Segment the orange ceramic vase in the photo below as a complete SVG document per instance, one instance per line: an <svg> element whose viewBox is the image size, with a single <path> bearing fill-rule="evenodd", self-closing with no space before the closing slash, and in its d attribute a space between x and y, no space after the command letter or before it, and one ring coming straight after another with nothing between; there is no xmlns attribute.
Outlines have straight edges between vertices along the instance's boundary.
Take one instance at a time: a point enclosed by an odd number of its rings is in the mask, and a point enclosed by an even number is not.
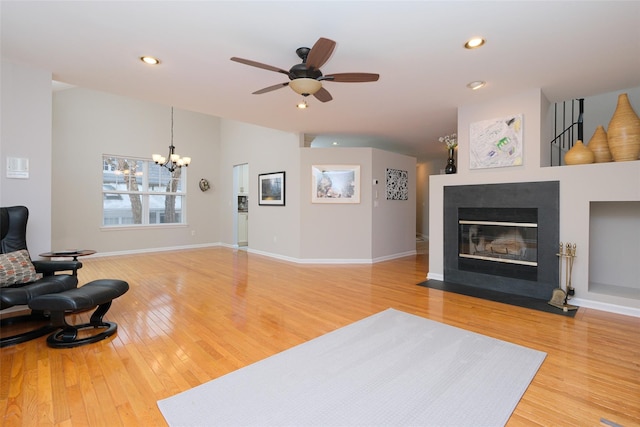
<svg viewBox="0 0 640 427"><path fill-rule="evenodd" d="M610 162L613 160L609 147L607 134L602 125L599 125L596 129L593 135L588 144L588 148L592 151L594 155L595 163L599 163Z"/></svg>
<svg viewBox="0 0 640 427"><path fill-rule="evenodd" d="M634 110L629 101L627 94L624 93L619 95L616 109L609 124L607 135L609 148L614 161L629 161L638 160L640 153L640 120Z"/></svg>
<svg viewBox="0 0 640 427"><path fill-rule="evenodd" d="M569 165L588 164L594 162L594 154L588 147L583 144L581 140L577 140L573 147L564 155L565 164Z"/></svg>

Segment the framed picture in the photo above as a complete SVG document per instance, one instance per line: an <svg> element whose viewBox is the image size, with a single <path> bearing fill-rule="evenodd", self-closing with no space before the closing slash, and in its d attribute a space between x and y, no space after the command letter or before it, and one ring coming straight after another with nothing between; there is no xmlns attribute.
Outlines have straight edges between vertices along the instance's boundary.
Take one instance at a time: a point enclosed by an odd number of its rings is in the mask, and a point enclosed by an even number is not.
<svg viewBox="0 0 640 427"><path fill-rule="evenodd" d="M281 172L267 173L258 175L259 183L258 187L259 191L259 197L258 202L259 205L274 206L285 206L285 171Z"/></svg>
<svg viewBox="0 0 640 427"><path fill-rule="evenodd" d="M470 169L494 168L512 166L518 166L523 164L523 114L517 114L512 116L472 123L470 126Z"/></svg>
<svg viewBox="0 0 640 427"><path fill-rule="evenodd" d="M360 203L360 165L312 165L312 203Z"/></svg>

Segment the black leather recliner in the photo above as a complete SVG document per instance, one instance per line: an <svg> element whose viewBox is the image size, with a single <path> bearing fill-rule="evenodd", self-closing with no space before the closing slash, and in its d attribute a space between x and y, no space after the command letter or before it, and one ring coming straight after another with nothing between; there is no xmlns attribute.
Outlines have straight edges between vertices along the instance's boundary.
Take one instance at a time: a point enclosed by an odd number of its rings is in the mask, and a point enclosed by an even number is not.
<svg viewBox="0 0 640 427"><path fill-rule="evenodd" d="M78 269L82 268L82 263L78 261L66 261L34 260L32 262L37 272L43 274L42 278L26 284L12 285L5 287L0 287L0 311L11 307L27 305L31 299L37 296L64 291L78 287L78 280L76 274ZM0 253L5 254L21 250L27 250L26 237L26 230L29 212L25 206L15 206L11 207L0 207ZM45 326L0 339L0 347L16 344L44 335L55 329L48 321ZM48 320L48 313L32 311L29 315L3 318L1 322L2 327L21 321ZM54 274L63 271L71 272L71 274Z"/></svg>

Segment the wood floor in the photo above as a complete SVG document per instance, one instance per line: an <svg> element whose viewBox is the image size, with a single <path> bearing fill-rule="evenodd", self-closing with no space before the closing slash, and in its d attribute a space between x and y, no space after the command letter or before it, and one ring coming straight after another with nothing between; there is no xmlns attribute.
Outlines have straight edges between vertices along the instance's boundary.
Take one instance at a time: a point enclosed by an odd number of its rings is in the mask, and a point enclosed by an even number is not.
<svg viewBox="0 0 640 427"><path fill-rule="evenodd" d="M427 257L422 254L370 265L298 265L223 247L139 255L83 259L84 268L78 272L81 283L100 278L117 278L130 282L130 292L115 300L105 319L119 323L118 335L98 343L72 349L56 350L46 347L45 337L0 350L0 415L3 426L166 426L156 402L390 307L548 353L546 359L512 415L508 425L575 426L599 426L602 418L627 427L640 426L640 319L581 308L574 319L416 286L427 277ZM90 312L67 317L71 323L87 322Z"/></svg>

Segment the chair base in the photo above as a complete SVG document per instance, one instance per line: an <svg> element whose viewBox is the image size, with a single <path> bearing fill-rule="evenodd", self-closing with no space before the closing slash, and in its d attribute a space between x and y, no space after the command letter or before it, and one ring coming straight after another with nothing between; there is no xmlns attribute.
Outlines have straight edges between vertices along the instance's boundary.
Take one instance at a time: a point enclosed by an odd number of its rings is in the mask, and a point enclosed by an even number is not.
<svg viewBox="0 0 640 427"><path fill-rule="evenodd" d="M103 321L103 317L109 309L112 302L111 301L99 305L90 318L90 322L78 325L71 325L66 322L65 313L62 311L52 312L52 323L57 326L58 331L53 333L47 339L47 343L50 347L57 348L70 348L97 342L107 338L115 334L117 330L117 324L113 322L109 322ZM78 339L78 331L91 328L96 329L104 329L100 333L83 338Z"/></svg>
<svg viewBox="0 0 640 427"><path fill-rule="evenodd" d="M48 346L55 348L71 348L87 344L94 343L107 338L115 334L117 330L117 324L113 322L102 322L98 325L89 323L78 325L69 325L62 329L48 336L47 341ZM105 329L101 332L81 339L77 339L78 331L85 329Z"/></svg>
<svg viewBox="0 0 640 427"><path fill-rule="evenodd" d="M53 325L49 316L45 316L42 312L31 312L33 313L2 319L0 322L0 327L5 328L14 324L32 322L46 322L46 324L34 329L10 336L4 337L0 339L0 348L6 347L29 341L46 335L59 328Z"/></svg>

